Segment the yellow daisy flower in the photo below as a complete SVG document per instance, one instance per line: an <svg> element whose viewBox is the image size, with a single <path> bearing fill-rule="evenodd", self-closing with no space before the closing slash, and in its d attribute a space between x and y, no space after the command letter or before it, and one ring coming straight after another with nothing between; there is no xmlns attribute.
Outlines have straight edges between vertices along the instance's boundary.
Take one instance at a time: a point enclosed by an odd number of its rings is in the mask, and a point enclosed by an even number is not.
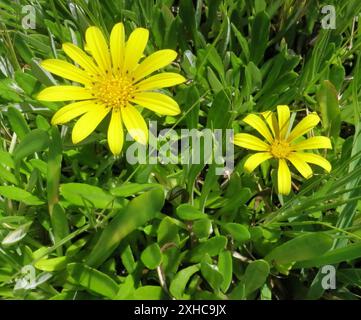
<svg viewBox="0 0 361 320"><path fill-rule="evenodd" d="M180 113L180 109L176 101L164 94L154 91L163 88L179 84L185 81L184 77L176 73L167 72L154 75L144 79L155 71L168 65L178 56L174 50L158 50L142 60L143 53L148 41L149 31L143 28L134 29L126 42L123 23L117 23L111 31L109 48L107 42L99 28L93 26L86 29L86 49L92 57L76 46L70 43L63 44L63 50L79 67L67 62L56 59L49 59L42 62L42 67L52 73L67 79L82 84L73 86L65 85L48 87L38 94L38 100L47 101L76 101L65 106L56 112L51 121L53 125L65 123L80 116L72 131L72 140L74 144L79 143L93 132L102 120L111 112L111 117L107 134L109 147L112 153L116 155L121 152L124 140L123 123L131 136L140 143L146 144L148 139L148 129L144 119L134 105L138 105L163 115L176 115Z"/></svg>
<svg viewBox="0 0 361 320"><path fill-rule="evenodd" d="M329 173L331 170L331 165L326 159L317 154L303 152L303 150L307 150L323 148L332 149L331 142L329 138L322 136L316 136L300 141L298 139L317 125L320 120L319 116L315 113L310 114L300 121L295 128L291 131L290 122L290 111L288 106L280 104L277 108L277 117L275 112L270 111L262 113L263 120L260 116L253 114L248 115L243 121L252 127L262 135L267 140L264 141L252 135L244 133L239 133L234 136L234 144L250 150L260 151L247 159L244 165L246 171L251 172L263 162L272 158L278 159L278 192L285 195L289 194L291 190L291 174L287 164L287 159L299 171L304 178L310 178L313 173L309 163L317 165L323 168Z"/></svg>

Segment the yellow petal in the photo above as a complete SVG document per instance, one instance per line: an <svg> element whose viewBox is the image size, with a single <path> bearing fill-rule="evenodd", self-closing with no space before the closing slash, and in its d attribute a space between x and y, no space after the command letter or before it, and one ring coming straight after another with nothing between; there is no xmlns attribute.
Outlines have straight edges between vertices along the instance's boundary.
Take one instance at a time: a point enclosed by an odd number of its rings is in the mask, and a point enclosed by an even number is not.
<svg viewBox="0 0 361 320"><path fill-rule="evenodd" d="M279 132L277 119L275 113L270 111L265 111L267 112L262 112L262 116L263 116L274 137L278 136L278 132Z"/></svg>
<svg viewBox="0 0 361 320"><path fill-rule="evenodd" d="M158 89L162 88L169 87L185 82L186 80L184 77L179 74L175 73L161 73L156 75L155 75L148 78L140 82L135 85L137 91L141 91Z"/></svg>
<svg viewBox="0 0 361 320"><path fill-rule="evenodd" d="M330 172L332 168L330 162L321 156L317 154L309 153L297 152L297 155L307 162L310 163L317 165L323 168L328 172Z"/></svg>
<svg viewBox="0 0 361 320"><path fill-rule="evenodd" d="M286 160L282 159L279 159L278 176L278 193L280 194L287 195L290 193L291 189L291 176L290 171L287 165Z"/></svg>
<svg viewBox="0 0 361 320"><path fill-rule="evenodd" d="M294 140L303 135L312 129L318 124L320 120L319 116L315 113L313 113L308 115L298 123L296 127L292 130L288 138L288 141L292 142Z"/></svg>
<svg viewBox="0 0 361 320"><path fill-rule="evenodd" d="M82 100L93 99L93 97L90 92L90 91L82 87L74 86L52 86L47 88L46 88L39 93L37 97L38 100L47 101L63 101L78 100Z"/></svg>
<svg viewBox="0 0 361 320"><path fill-rule="evenodd" d="M122 108L122 118L126 128L129 133L133 138L136 141L142 144L146 144L148 140L148 129L145 120L137 110L136 108L129 104L126 107Z"/></svg>
<svg viewBox="0 0 361 320"><path fill-rule="evenodd" d="M95 107L96 107L95 103L91 100L87 100L89 101L82 101L69 104L63 107L56 112L53 117L51 121L52 125L62 124L68 122L77 117L85 113L90 111Z"/></svg>
<svg viewBox="0 0 361 320"><path fill-rule="evenodd" d="M62 47L64 51L72 60L78 64L83 68L89 73L95 75L99 73L99 70L92 59L82 50L76 46L71 43L64 43Z"/></svg>
<svg viewBox="0 0 361 320"><path fill-rule="evenodd" d="M75 145L80 142L90 135L96 128L102 120L103 120L110 110L110 109L100 105L96 105L96 106L93 110L88 112L81 117L76 123L72 131L72 140Z"/></svg>
<svg viewBox="0 0 361 320"><path fill-rule="evenodd" d="M111 151L114 155L118 155L121 151L123 146L124 138L123 129L121 121L121 114L120 110L116 109L112 112L110 123L108 129L108 144Z"/></svg>
<svg viewBox="0 0 361 320"><path fill-rule="evenodd" d="M271 158L272 158L272 154L268 152L261 152L250 156L246 161L244 165L244 169L249 172L251 172L256 168L263 162Z"/></svg>
<svg viewBox="0 0 361 320"><path fill-rule="evenodd" d="M176 115L180 113L180 109L177 102L171 98L163 94L155 92L142 92L135 94L135 98L131 100L132 102L162 115Z"/></svg>
<svg viewBox="0 0 361 320"><path fill-rule="evenodd" d="M301 174L303 177L307 179L311 177L313 173L311 168L305 161L302 157L300 157L298 153L290 153L287 158L293 165Z"/></svg>
<svg viewBox="0 0 361 320"><path fill-rule="evenodd" d="M292 149L298 151L296 150L316 149L324 149L324 148L328 149L332 149L331 141L328 137L320 136L316 136L305 140L292 145L291 144Z"/></svg>
<svg viewBox="0 0 361 320"><path fill-rule="evenodd" d="M106 73L111 71L111 63L109 51L107 43L100 29L96 27L92 26L86 30L86 39L87 45L98 66Z"/></svg>
<svg viewBox="0 0 361 320"><path fill-rule="evenodd" d="M234 144L242 147L248 149L258 151L268 151L271 147L266 143L258 138L252 135L244 133L238 133L240 134L235 134L233 142Z"/></svg>
<svg viewBox="0 0 361 320"><path fill-rule="evenodd" d="M147 44L149 35L149 30L142 28L136 28L131 34L128 39L125 50L124 67L124 73L130 72L136 67L139 61L143 54L145 48Z"/></svg>
<svg viewBox="0 0 361 320"><path fill-rule="evenodd" d="M142 61L134 71L132 74L132 76L136 82L137 81L142 78L143 78L157 70L158 70L166 66L176 59L177 55L176 51L167 49L157 51L146 58Z"/></svg>
<svg viewBox="0 0 361 320"><path fill-rule="evenodd" d="M56 59L48 59L41 62L41 66L48 71L52 73L62 77L66 79L84 84L89 84L93 81L91 79L87 74L87 73L71 64L65 61L60 60Z"/></svg>
<svg viewBox="0 0 361 320"><path fill-rule="evenodd" d="M258 116L254 114L249 114L249 115L245 117L243 121L252 127L260 133L267 141L271 143L273 140L273 138L271 133L262 119Z"/></svg>
<svg viewBox="0 0 361 320"><path fill-rule="evenodd" d="M111 55L112 59L113 69L115 73L119 72L122 70L124 57L125 45L125 34L124 27L123 23L117 23L113 28L110 37L110 47Z"/></svg>
<svg viewBox="0 0 361 320"><path fill-rule="evenodd" d="M278 105L277 108L278 119L279 135L280 138L283 139L287 136L286 135L288 132L290 121L290 111L288 106L286 105Z"/></svg>

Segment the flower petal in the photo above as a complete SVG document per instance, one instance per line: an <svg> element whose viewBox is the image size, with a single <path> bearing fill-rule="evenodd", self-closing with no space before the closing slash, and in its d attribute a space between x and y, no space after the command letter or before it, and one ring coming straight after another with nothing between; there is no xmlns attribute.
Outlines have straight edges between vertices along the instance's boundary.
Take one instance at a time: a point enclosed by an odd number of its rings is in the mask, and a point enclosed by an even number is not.
<svg viewBox="0 0 361 320"><path fill-rule="evenodd" d="M137 91L141 91L158 89L162 88L169 87L185 82L186 80L184 77L179 74L175 73L161 73L156 75L155 75L148 78L142 81L135 85Z"/></svg>
<svg viewBox="0 0 361 320"><path fill-rule="evenodd" d="M158 70L168 65L177 58L177 52L173 50L166 49L164 50L160 50L155 52L143 60L137 67L132 74L134 81L138 81L138 80L143 78L157 70Z"/></svg>
<svg viewBox="0 0 361 320"><path fill-rule="evenodd" d="M46 88L39 93L37 97L38 100L47 101L63 101L78 100L82 100L93 99L93 97L90 92L90 91L82 87L74 86L52 86L47 88Z"/></svg>
<svg viewBox="0 0 361 320"><path fill-rule="evenodd" d="M112 60L113 69L115 73L119 72L122 70L124 58L125 44L125 34L124 27L123 23L117 23L113 28L110 37L110 48Z"/></svg>
<svg viewBox="0 0 361 320"><path fill-rule="evenodd" d="M101 105L97 105L93 110L86 113L76 122L72 131L72 140L75 145L80 142L90 135L96 128L99 124L105 117L109 113L110 109L105 107Z"/></svg>
<svg viewBox="0 0 361 320"><path fill-rule="evenodd" d="M130 72L136 67L139 61L143 54L145 48L147 44L149 35L149 30L142 28L136 28L130 35L126 44L125 50L124 67L124 73Z"/></svg>
<svg viewBox="0 0 361 320"><path fill-rule="evenodd" d="M321 156L317 154L309 153L297 152L297 155L301 157L305 161L319 166L323 168L328 172L330 172L332 168L330 162Z"/></svg>
<svg viewBox="0 0 361 320"><path fill-rule="evenodd" d="M279 159L278 176L278 193L283 195L287 195L290 193L291 189L291 174L285 159Z"/></svg>
<svg viewBox="0 0 361 320"><path fill-rule="evenodd" d="M252 127L260 133L268 142L272 143L273 139L272 135L267 126L262 119L258 116L254 114L249 114L242 120L246 123Z"/></svg>
<svg viewBox="0 0 361 320"><path fill-rule="evenodd" d="M111 151L114 155L119 155L122 149L124 141L124 136L123 129L121 121L121 114L120 110L116 109L114 109L112 113L107 135L108 139L108 144Z"/></svg>
<svg viewBox="0 0 361 320"><path fill-rule="evenodd" d="M286 105L278 105L277 107L278 121L279 133L279 137L280 139L284 139L286 136L288 132L290 123L290 111L288 106Z"/></svg>
<svg viewBox="0 0 361 320"><path fill-rule="evenodd" d="M85 113L90 111L95 107L96 107L95 103L91 100L86 100L88 101L82 101L69 104L59 109L53 116L51 121L52 125L56 125L61 124L68 122L77 117Z"/></svg>
<svg viewBox="0 0 361 320"><path fill-rule="evenodd" d="M83 68L89 73L95 75L99 73L99 69L98 68L92 59L82 50L73 44L71 43L63 43L62 47L64 51L72 60L78 64Z"/></svg>
<svg viewBox="0 0 361 320"><path fill-rule="evenodd" d="M266 143L258 138L252 135L244 133L238 133L240 134L235 134L233 143L244 148L257 151L268 151L271 147Z"/></svg>
<svg viewBox="0 0 361 320"><path fill-rule="evenodd" d="M263 116L271 131L274 137L278 136L279 131L278 126L278 122L275 113L271 111L264 111L266 112L262 112L262 116Z"/></svg>
<svg viewBox="0 0 361 320"><path fill-rule="evenodd" d="M250 156L245 162L244 167L244 169L250 173L251 172L256 168L263 162L271 158L272 158L272 154L268 152L260 152Z"/></svg>
<svg viewBox="0 0 361 320"><path fill-rule="evenodd" d="M320 120L319 116L315 113L313 113L308 115L300 121L297 125L291 132L288 138L288 141L291 142L309 131L313 128L318 124Z"/></svg>
<svg viewBox="0 0 361 320"><path fill-rule="evenodd" d="M69 80L81 83L87 85L91 83L92 82L91 78L87 75L87 73L71 64L65 61L60 60L56 59L48 59L41 62L41 66L48 71L52 73L62 77Z"/></svg>
<svg viewBox="0 0 361 320"><path fill-rule="evenodd" d="M122 118L126 128L127 128L128 133L132 136L134 140L142 144L146 144L148 140L148 128L144 119L141 115L137 110L136 108L129 104L127 106L122 108Z"/></svg>
<svg viewBox="0 0 361 320"><path fill-rule="evenodd" d="M292 149L298 151L296 150L316 149L321 149L325 148L328 149L332 149L331 141L328 137L320 136L315 136L300 142L291 145Z"/></svg>
<svg viewBox="0 0 361 320"><path fill-rule="evenodd" d="M299 172L300 172L303 177L307 179L311 177L313 173L312 170L312 169L305 161L302 157L300 157L298 153L290 153L287 158Z"/></svg>
<svg viewBox="0 0 361 320"><path fill-rule="evenodd" d="M87 29L85 37L86 38L87 46L91 54L94 58L97 64L105 73L110 72L111 68L111 63L109 51L108 46L103 34L99 28L92 26Z"/></svg>
<svg viewBox="0 0 361 320"><path fill-rule="evenodd" d="M163 115L176 115L180 113L180 109L177 102L171 98L163 94L155 92L142 92L135 94L135 97L131 101L141 106Z"/></svg>

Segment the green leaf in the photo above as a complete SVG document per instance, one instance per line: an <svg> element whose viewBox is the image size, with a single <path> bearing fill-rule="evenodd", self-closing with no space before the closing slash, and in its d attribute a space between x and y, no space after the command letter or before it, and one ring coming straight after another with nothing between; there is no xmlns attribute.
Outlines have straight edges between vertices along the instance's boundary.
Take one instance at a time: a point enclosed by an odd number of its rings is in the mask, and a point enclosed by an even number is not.
<svg viewBox="0 0 361 320"><path fill-rule="evenodd" d="M250 48L250 58L257 66L263 57L266 49L269 35L270 21L268 15L264 12L259 12L256 16L253 22L252 26L252 30Z"/></svg>
<svg viewBox="0 0 361 320"><path fill-rule="evenodd" d="M323 127L328 131L330 135L336 138L339 135L341 122L341 117L339 105L338 98L337 90L330 81L324 80L321 85L316 95L319 106L321 112L322 120Z"/></svg>
<svg viewBox="0 0 361 320"><path fill-rule="evenodd" d="M118 197L129 197L141 192L146 191L155 187L159 185L158 184L152 183L138 184L140 183L126 183L122 185L111 189L110 190L110 194L111 194Z"/></svg>
<svg viewBox="0 0 361 320"><path fill-rule="evenodd" d="M223 236L216 236L198 245L188 253L188 257L190 262L198 262L202 261L205 254L207 254L212 257L217 255L226 247L227 243L227 238Z"/></svg>
<svg viewBox="0 0 361 320"><path fill-rule="evenodd" d="M252 262L247 266L244 277L245 289L246 296L258 289L265 283L270 272L270 267L268 263L266 261L262 260L257 260Z"/></svg>
<svg viewBox="0 0 361 320"><path fill-rule="evenodd" d="M291 240L286 242L272 250L265 258L266 261L270 263L279 265L291 263L310 259L315 258L325 253L330 250L333 242L333 238L327 234L318 232L320 233L310 233L299 236Z"/></svg>
<svg viewBox="0 0 361 320"><path fill-rule="evenodd" d="M301 261L295 265L295 268L303 268L320 267L324 265L335 264L346 261L350 261L361 257L361 243L356 243L343 247L337 248L322 255L316 256L311 259L302 259L306 261Z"/></svg>
<svg viewBox="0 0 361 320"><path fill-rule="evenodd" d="M193 265L179 271L175 276L171 282L169 289L171 294L177 299L182 299L185 288L188 282L192 275L198 271L199 271L199 265Z"/></svg>
<svg viewBox="0 0 361 320"><path fill-rule="evenodd" d="M223 225L222 224L222 228L228 232L232 236L235 241L244 242L248 241L250 238L250 233L247 227L243 225L236 223L227 223Z"/></svg>
<svg viewBox="0 0 361 320"><path fill-rule="evenodd" d="M50 272L62 270L66 268L67 264L67 257L62 256L64 257L59 257L48 259L44 259L37 261L34 265L37 269Z"/></svg>
<svg viewBox="0 0 361 320"><path fill-rule="evenodd" d="M155 269L159 266L162 261L162 256L160 248L158 244L154 243L150 245L142 252L141 256L141 260L146 267L151 270Z"/></svg>
<svg viewBox="0 0 361 320"><path fill-rule="evenodd" d="M198 220L193 222L192 226L192 230L195 236L200 239L208 238L209 236L212 232L212 225L211 220L207 219L200 219Z"/></svg>
<svg viewBox="0 0 361 320"><path fill-rule="evenodd" d="M16 133L20 140L22 140L30 131L29 127L22 113L17 109L13 107L9 107L6 114L11 126L12 130Z"/></svg>
<svg viewBox="0 0 361 320"><path fill-rule="evenodd" d="M135 290L134 295L131 299L140 300L163 300L167 298L167 296L164 291L160 286L148 286L146 285Z"/></svg>
<svg viewBox="0 0 361 320"><path fill-rule="evenodd" d="M221 286L223 281L223 277L222 275L219 271L217 267L218 266L212 265L204 261L202 261L201 266L201 272L203 276L207 281L212 288L214 290L218 290Z"/></svg>
<svg viewBox="0 0 361 320"><path fill-rule="evenodd" d="M98 208L119 208L123 207L125 203L122 199L118 199L99 187L91 185L80 183L69 183L60 185L60 194L71 204L78 206L88 206Z"/></svg>
<svg viewBox="0 0 361 320"><path fill-rule="evenodd" d="M116 296L118 291L118 287L117 283L105 274L95 269L89 267L81 263L72 263L67 266L67 269L70 275L75 281L78 284L90 291L105 297L112 299Z"/></svg>
<svg viewBox="0 0 361 320"><path fill-rule="evenodd" d="M155 217L155 215L162 209L164 202L164 191L160 188L156 188L143 194L130 201L126 208L117 213L117 214L109 224L103 231L95 246L86 260L86 263L91 266L98 266L104 262L112 253L119 244L122 239L138 227L142 226L147 222Z"/></svg>
<svg viewBox="0 0 361 320"><path fill-rule="evenodd" d="M44 203L44 202L37 197L33 195L27 191L24 190L14 186L0 186L0 195L9 199L17 201L22 202L28 205L40 205Z"/></svg>
<svg viewBox="0 0 361 320"><path fill-rule="evenodd" d="M220 252L218 259L218 268L223 277L223 280L221 286L221 290L225 293L228 289L231 283L232 279L232 272L233 268L232 259L232 255L230 251L226 250Z"/></svg>
<svg viewBox="0 0 361 320"><path fill-rule="evenodd" d="M14 158L17 162L36 152L42 151L48 148L50 140L48 134L44 131L39 129L35 129L27 134L26 135L17 146L14 151Z"/></svg>
<svg viewBox="0 0 361 320"><path fill-rule="evenodd" d="M207 218L207 215L198 210L192 206L187 204L183 204L179 206L178 206L176 210L176 213L179 218L183 220L194 220Z"/></svg>

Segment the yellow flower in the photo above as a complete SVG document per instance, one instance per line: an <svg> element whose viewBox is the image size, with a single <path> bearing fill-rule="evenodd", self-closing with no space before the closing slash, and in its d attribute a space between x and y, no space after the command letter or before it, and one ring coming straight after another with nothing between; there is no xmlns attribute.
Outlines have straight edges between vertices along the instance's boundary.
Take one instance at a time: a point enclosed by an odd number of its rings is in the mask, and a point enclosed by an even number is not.
<svg viewBox="0 0 361 320"><path fill-rule="evenodd" d="M72 140L74 144L79 143L93 132L102 120L111 112L111 116L107 134L109 147L112 153L116 155L121 152L124 140L123 123L131 136L140 143L146 144L148 139L148 129L145 121L134 105L138 105L163 115L176 115L180 113L180 109L176 101L164 94L153 91L182 83L186 80L180 74L167 72L154 75L144 79L155 71L168 65L176 58L177 54L174 50L159 50L142 60L143 52L147 44L149 34L148 30L141 28L134 29L126 42L123 23L118 23L113 28L110 37L110 49L101 31L96 27L89 27L86 31L86 51L90 52L91 57L78 47L70 43L63 44L63 51L82 68L58 59L49 59L42 62L42 66L51 73L81 84L83 86L55 86L49 87L40 92L37 98L44 101L70 101L79 100L63 107L55 113L52 119L52 125L65 123L77 117L81 116L74 126L72 133Z"/></svg>
<svg viewBox="0 0 361 320"><path fill-rule="evenodd" d="M319 116L315 113L310 114L300 121L295 128L291 131L290 124L290 111L287 105L279 105L277 108L277 114L269 111L262 113L263 120L260 116L253 114L248 115L243 121L259 132L266 140L266 142L250 134L241 133L234 136L234 144L251 150L260 151L247 159L243 167L250 173L259 165L266 160L273 158L278 159L278 192L285 195L289 194L291 190L291 174L287 164L287 159L306 179L311 177L313 172L308 163L314 164L324 168L327 172L331 172L331 165L326 159L317 154L302 152L305 150L324 148L332 149L331 143L329 138L322 136L315 136L298 142L298 139L317 125L320 120Z"/></svg>

